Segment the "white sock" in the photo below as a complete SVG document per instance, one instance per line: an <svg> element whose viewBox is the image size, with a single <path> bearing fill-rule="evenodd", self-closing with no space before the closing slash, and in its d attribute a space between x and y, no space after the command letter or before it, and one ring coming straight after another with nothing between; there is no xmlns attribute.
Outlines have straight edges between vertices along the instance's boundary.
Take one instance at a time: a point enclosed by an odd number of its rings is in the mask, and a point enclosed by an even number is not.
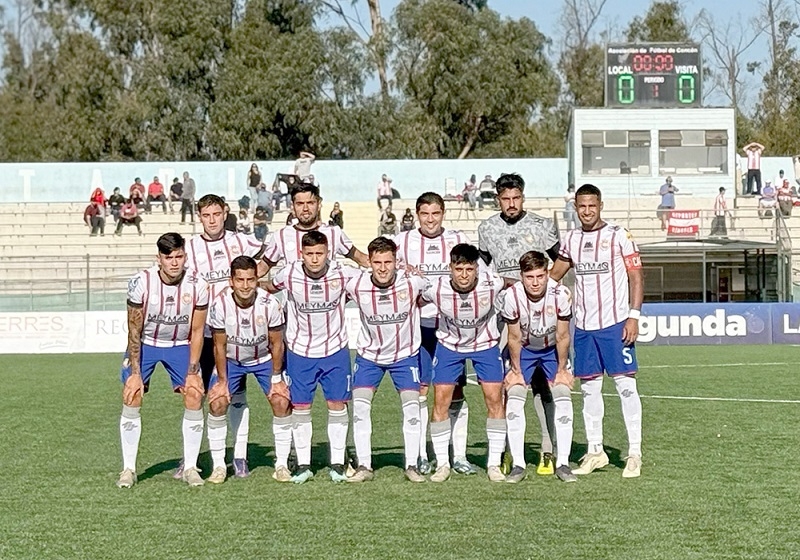
<svg viewBox="0 0 800 560"><path fill-rule="evenodd" d="M403 430L405 457L405 467L415 467L419 456L420 443L419 440L421 433L419 429L420 411L419 413L420 397L418 391L401 391L400 394L403 418Z"/></svg>
<svg viewBox="0 0 800 560"><path fill-rule="evenodd" d="M565 385L558 384L552 388L556 420L555 424L557 457L556 458L556 467L569 464L573 432L573 407L571 398L570 389Z"/></svg>
<svg viewBox="0 0 800 560"><path fill-rule="evenodd" d="M581 389L583 397L583 415L588 445L588 453L595 454L603 451L603 429L604 403L602 395L602 389L603 377L592 379L581 382Z"/></svg>
<svg viewBox="0 0 800 560"><path fill-rule="evenodd" d="M293 426L292 431L297 457L298 465L310 465L311 461L311 444L313 432L310 409L304 409L300 410L296 409L292 413L292 418Z"/></svg>
<svg viewBox="0 0 800 560"><path fill-rule="evenodd" d="M129 407L123 404L122 413L120 419L120 433L123 461L123 469L129 469L136 472L136 464L141 433L141 407Z"/></svg>
<svg viewBox="0 0 800 560"><path fill-rule="evenodd" d="M629 376L616 376L614 379L617 391L621 401L622 413L628 436L629 446L628 455L634 455L641 456L642 425L642 409L640 397L638 393L636 379Z"/></svg>
<svg viewBox="0 0 800 560"><path fill-rule="evenodd" d="M452 401L448 410L451 424L451 433L454 461L466 461L466 453L468 434L468 426L469 410L468 405L465 399Z"/></svg>
<svg viewBox="0 0 800 560"><path fill-rule="evenodd" d="M449 445L451 437L451 424L449 419L438 422L431 422L430 427L431 439L434 452L437 461L438 467L450 466L449 455Z"/></svg>
<svg viewBox="0 0 800 560"><path fill-rule="evenodd" d="M349 417L347 409L343 408L342 410L328 410L328 425L327 427L330 451L330 465L344 465L347 436L349 425Z"/></svg>
<svg viewBox="0 0 800 560"><path fill-rule="evenodd" d="M373 396L372 390L364 388L357 388L353 390L353 436L359 465L362 465L371 469L371 436L372 432L371 413L371 403Z"/></svg>
<svg viewBox="0 0 800 560"><path fill-rule="evenodd" d="M214 469L219 467L226 468L225 458L227 429L227 415L215 416L209 413L208 420L207 434L209 445L209 449L213 464Z"/></svg>
<svg viewBox="0 0 800 560"><path fill-rule="evenodd" d="M541 449L542 453L552 453L554 448L553 443L553 439L551 436L551 427L548 423L549 419L552 425L553 409L553 404L552 399L546 402L543 399L541 393L537 392L534 395L534 408L536 412L540 427L542 440ZM548 418L548 412L550 413Z"/></svg>
<svg viewBox="0 0 800 560"><path fill-rule="evenodd" d="M193 410L185 409L183 419L182 426L184 449L184 469L197 468L197 461L202 443L204 423L204 416L202 410Z"/></svg>
<svg viewBox="0 0 800 560"><path fill-rule="evenodd" d="M429 422L429 411L427 401L427 394L425 395L420 395L419 400L420 431L419 450L419 458L426 461L428 460L427 447L427 438Z"/></svg>
<svg viewBox="0 0 800 560"><path fill-rule="evenodd" d="M525 405L528 389L521 385L514 385L508 390L506 406L506 421L508 442L514 466L519 466L524 468L526 465L524 454L524 441L526 429Z"/></svg>
<svg viewBox="0 0 800 560"><path fill-rule="evenodd" d="M275 452L276 456L275 467L283 466L288 468L288 458L291 450L292 436L292 418L291 414L284 417L273 417L273 432L275 444Z"/></svg>
<svg viewBox="0 0 800 560"><path fill-rule="evenodd" d="M249 434L249 409L245 392L239 392L232 395L228 414L230 418L231 430L234 436L234 459L246 459Z"/></svg>
<svg viewBox="0 0 800 560"><path fill-rule="evenodd" d="M486 430L488 445L487 467L500 465L502 451L504 450L506 441L506 422L505 418L499 419L487 418L486 423Z"/></svg>

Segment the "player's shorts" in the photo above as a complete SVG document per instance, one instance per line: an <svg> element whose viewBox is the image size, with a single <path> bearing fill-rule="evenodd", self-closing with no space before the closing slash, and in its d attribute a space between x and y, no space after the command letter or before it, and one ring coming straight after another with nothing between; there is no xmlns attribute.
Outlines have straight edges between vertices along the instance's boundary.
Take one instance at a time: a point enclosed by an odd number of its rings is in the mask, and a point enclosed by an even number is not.
<svg viewBox="0 0 800 560"><path fill-rule="evenodd" d="M504 369L500 349L498 345L482 351L461 353L450 350L440 343L436 350L433 367L433 385L454 385L458 383L459 378L464 372L467 358L471 360L479 383L502 383L504 376Z"/></svg>
<svg viewBox="0 0 800 560"><path fill-rule="evenodd" d="M419 391L420 383L420 363L419 354L403 359L393 364L383 365L370 361L357 354L353 371L353 388L369 388L376 391L385 373L388 372L397 391Z"/></svg>
<svg viewBox="0 0 800 560"><path fill-rule="evenodd" d="M520 359L522 370L522 375L526 384L531 386L535 370L539 367L550 384L555 380L558 367L558 359L555 345L541 350L531 350L523 347L521 351Z"/></svg>
<svg viewBox="0 0 800 560"><path fill-rule="evenodd" d="M620 375L631 375L637 373L638 367L635 350L635 345L625 345L622 338L625 321L607 328L593 331L586 331L576 328L573 341L575 353L574 372L575 376L581 378L591 378L601 376L604 372L611 376Z"/></svg>
<svg viewBox="0 0 800 560"><path fill-rule="evenodd" d="M189 366L190 352L190 345L184 345L172 347L159 347L143 344L141 345L140 368L145 392L149 391L149 381L158 363L162 363L169 375L174 392L178 392L184 385ZM127 351L123 361L120 378L123 385L132 374Z"/></svg>
<svg viewBox="0 0 800 560"><path fill-rule="evenodd" d="M432 379L433 369L433 361L435 356L435 352L438 345L438 340L436 335L437 329L434 327L427 327L423 326L421 329L421 343L419 355L420 369L420 384L425 385L430 385Z"/></svg>
<svg viewBox="0 0 800 560"><path fill-rule="evenodd" d="M287 374L290 380L289 384L291 401L293 405L308 405L312 403L317 384L321 385L325 399L329 402L346 402L350 400L350 390L351 368L349 347L345 347L332 355L322 358L310 358L298 355L287 350Z"/></svg>
<svg viewBox="0 0 800 560"><path fill-rule="evenodd" d="M272 364L271 360L261 364L250 366L245 366L231 360L227 360L227 379L228 389L231 395L242 392L246 389L245 381L248 374L253 374L266 396L271 391ZM218 378L216 370L210 380L209 389L217 383Z"/></svg>

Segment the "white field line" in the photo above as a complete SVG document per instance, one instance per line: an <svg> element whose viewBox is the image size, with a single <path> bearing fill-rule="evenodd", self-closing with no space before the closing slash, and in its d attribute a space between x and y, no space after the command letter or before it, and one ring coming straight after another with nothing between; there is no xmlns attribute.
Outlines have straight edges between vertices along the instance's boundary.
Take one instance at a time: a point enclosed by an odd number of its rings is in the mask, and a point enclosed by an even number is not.
<svg viewBox="0 0 800 560"><path fill-rule="evenodd" d="M788 362L761 362L759 363L749 362L747 363L733 363L711 364L686 364L678 365L668 364L648 365L640 366L640 369L678 369L701 368L741 367L746 366L774 366L793 365Z"/></svg>

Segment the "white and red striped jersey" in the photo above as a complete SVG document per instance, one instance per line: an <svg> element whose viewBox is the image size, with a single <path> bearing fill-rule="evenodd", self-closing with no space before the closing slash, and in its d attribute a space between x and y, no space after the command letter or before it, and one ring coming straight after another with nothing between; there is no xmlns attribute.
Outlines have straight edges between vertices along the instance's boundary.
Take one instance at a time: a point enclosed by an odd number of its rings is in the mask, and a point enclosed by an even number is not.
<svg viewBox="0 0 800 560"><path fill-rule="evenodd" d="M502 312L502 317L509 322L519 322L522 338L522 347L532 350L541 350L555 345L558 319L567 320L572 316L571 294L568 288L549 278L543 298L533 302L527 295L522 282L515 283L505 291Z"/></svg>
<svg viewBox="0 0 800 560"><path fill-rule="evenodd" d="M440 316L437 331L437 340L450 350L461 353L482 351L494 347L499 343L500 335L497 319L498 296L505 282L493 272L479 271L477 286L468 293L457 292L452 286L450 276L436 278L422 295L424 299L434 304Z"/></svg>
<svg viewBox="0 0 800 560"><path fill-rule="evenodd" d="M748 170L760 170L762 150L757 147L753 147L745 151L747 158L747 162Z"/></svg>
<svg viewBox="0 0 800 560"><path fill-rule="evenodd" d="M455 245L463 243L470 243L469 239L463 232L456 230L445 230L437 237L428 237L422 234L418 228L410 231L402 232L393 238L398 247L397 256L399 262L415 267L427 278L432 280L440 276L450 276L450 252ZM437 311L434 305L426 302L421 310L421 326L435 328L437 321Z"/></svg>
<svg viewBox="0 0 800 560"><path fill-rule="evenodd" d="M591 331L603 329L619 323L627 319L630 312L628 270L641 269L642 265L638 248L631 235L624 227L611 223L607 223L598 229L591 231L585 231L578 229L568 232L560 249L559 258L570 261L576 272L574 303L575 324L578 329Z"/></svg>
<svg viewBox="0 0 800 560"><path fill-rule="evenodd" d="M158 347L171 347L189 345L192 320L195 310L205 310L209 304L209 288L204 279L191 270L187 270L180 281L173 285L164 283L159 274L158 265L143 271L131 278L128 284L127 300L129 305L143 308L143 320L142 343Z"/></svg>
<svg viewBox="0 0 800 560"><path fill-rule="evenodd" d="M232 288L228 287L219 294L211 304L207 322L213 330L224 331L227 336L227 358L244 366L252 366L262 364L271 360L271 350L269 338L269 329L279 327L285 323L282 308L277 299L261 288L257 289L256 296L253 304L245 308L239 307L235 301Z"/></svg>
<svg viewBox="0 0 800 560"><path fill-rule="evenodd" d="M195 271L207 281L211 290L211 302L224 290L229 286L230 270L230 265L233 259L242 255L254 257L262 250L263 246L254 236L226 231L224 236L220 240L211 241L206 239L201 235L194 236L186 243L187 268Z"/></svg>
<svg viewBox="0 0 800 560"><path fill-rule="evenodd" d="M360 272L356 269L333 261L324 275L315 279L306 275L301 261L295 261L277 272L272 281L275 287L286 292L287 319L286 324L286 343L289 350L298 355L311 358L321 358L330 356L348 345L347 329L345 324L346 286L348 280Z"/></svg>
<svg viewBox="0 0 800 560"><path fill-rule="evenodd" d="M392 364L418 353L421 342L419 297L428 285L428 281L424 277L398 272L393 284L384 288L376 286L372 281L371 272L361 272L347 283L348 296L358 305L362 324L357 341L357 353L367 360L383 365Z"/></svg>
<svg viewBox="0 0 800 560"><path fill-rule="evenodd" d="M275 264L284 259L287 264L302 260L302 236L310 231L318 231L324 234L328 240L328 256L331 261L335 260L336 255L346 256L350 254L354 246L342 229L337 226L322 224L312 230L299 229L294 225L285 226L274 233L266 245L263 257L265 261Z"/></svg>

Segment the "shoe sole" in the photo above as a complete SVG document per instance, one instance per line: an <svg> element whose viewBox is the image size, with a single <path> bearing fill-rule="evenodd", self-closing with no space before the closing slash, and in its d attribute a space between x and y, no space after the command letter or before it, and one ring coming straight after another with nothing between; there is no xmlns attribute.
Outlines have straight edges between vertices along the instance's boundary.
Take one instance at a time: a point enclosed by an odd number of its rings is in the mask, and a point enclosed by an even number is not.
<svg viewBox="0 0 800 560"><path fill-rule="evenodd" d="M625 478L637 478L641 476L641 472L636 472L628 474L628 471L623 471L622 477Z"/></svg>
<svg viewBox="0 0 800 560"><path fill-rule="evenodd" d="M120 483L116 483L117 488L123 489L127 489L132 488L133 484L129 484L125 483L121 484Z"/></svg>

